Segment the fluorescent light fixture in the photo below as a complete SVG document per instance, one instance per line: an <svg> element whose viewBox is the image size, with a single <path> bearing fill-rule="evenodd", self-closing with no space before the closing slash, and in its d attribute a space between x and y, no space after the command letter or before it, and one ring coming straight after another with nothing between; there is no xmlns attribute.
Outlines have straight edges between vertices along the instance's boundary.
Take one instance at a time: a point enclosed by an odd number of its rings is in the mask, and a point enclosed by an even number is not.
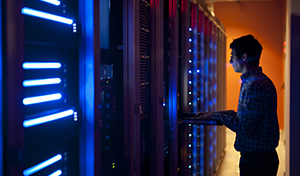
<svg viewBox="0 0 300 176"><path fill-rule="evenodd" d="M59 84L61 81L61 79L59 78L50 78L48 79L40 79L28 80L24 80L23 82L23 86L26 87L40 86L47 85Z"/></svg>
<svg viewBox="0 0 300 176"><path fill-rule="evenodd" d="M61 170L58 170L53 173L47 176L59 176L63 173L62 172Z"/></svg>
<svg viewBox="0 0 300 176"><path fill-rule="evenodd" d="M58 0L39 0L45 2L46 2L53 5L58 6L62 3Z"/></svg>
<svg viewBox="0 0 300 176"><path fill-rule="evenodd" d="M50 165L55 164L53 163L57 162L62 159L62 155L59 154L49 159L38 164L27 169L23 171L23 175L26 176L32 175L33 174L49 166Z"/></svg>
<svg viewBox="0 0 300 176"><path fill-rule="evenodd" d="M61 63L57 62L24 62L22 66L24 70L25 69L59 69L61 67Z"/></svg>
<svg viewBox="0 0 300 176"><path fill-rule="evenodd" d="M45 12L33 9L27 7L23 7L21 11L22 14L31 16L45 19L50 20L57 22L58 22L70 25L73 23L73 20L71 19L52 14Z"/></svg>
<svg viewBox="0 0 300 176"><path fill-rule="evenodd" d="M29 105L39 103L51 101L60 99L63 96L59 93L54 93L56 94L51 94L47 95L39 96L24 98L23 100L23 104L25 105Z"/></svg>
<svg viewBox="0 0 300 176"><path fill-rule="evenodd" d="M73 114L75 112L71 109L57 113L45 116L39 117L34 119L24 120L23 122L23 126L26 128L38 125L49 122L63 118L67 117Z"/></svg>

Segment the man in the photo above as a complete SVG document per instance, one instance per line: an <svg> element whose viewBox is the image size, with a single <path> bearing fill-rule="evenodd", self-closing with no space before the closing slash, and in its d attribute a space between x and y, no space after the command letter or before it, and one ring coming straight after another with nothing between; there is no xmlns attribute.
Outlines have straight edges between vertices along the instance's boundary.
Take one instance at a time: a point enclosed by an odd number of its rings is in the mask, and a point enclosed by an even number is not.
<svg viewBox="0 0 300 176"><path fill-rule="evenodd" d="M277 94L273 83L262 71L262 67L259 67L259 62L262 50L262 47L258 41L251 35L247 35L236 39L230 44L231 52L230 64L234 67L235 72L242 73L241 78L242 81L237 112L232 111L208 112L198 112L195 117L196 118L218 119L227 127L236 133L236 140L234 146L237 151L240 151L241 156L240 161L240 176L276 176L279 162L277 153L275 149L278 145L279 137L279 128L277 116Z"/></svg>

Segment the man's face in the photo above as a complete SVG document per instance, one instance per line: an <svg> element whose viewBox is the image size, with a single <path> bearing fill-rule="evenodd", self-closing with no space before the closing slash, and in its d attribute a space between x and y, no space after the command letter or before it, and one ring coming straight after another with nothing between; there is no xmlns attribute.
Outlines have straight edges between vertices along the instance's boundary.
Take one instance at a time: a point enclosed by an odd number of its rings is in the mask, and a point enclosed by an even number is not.
<svg viewBox="0 0 300 176"><path fill-rule="evenodd" d="M232 49L229 63L232 64L233 68L234 68L235 72L241 73L242 71L243 61L240 57L240 59L238 58L234 49Z"/></svg>

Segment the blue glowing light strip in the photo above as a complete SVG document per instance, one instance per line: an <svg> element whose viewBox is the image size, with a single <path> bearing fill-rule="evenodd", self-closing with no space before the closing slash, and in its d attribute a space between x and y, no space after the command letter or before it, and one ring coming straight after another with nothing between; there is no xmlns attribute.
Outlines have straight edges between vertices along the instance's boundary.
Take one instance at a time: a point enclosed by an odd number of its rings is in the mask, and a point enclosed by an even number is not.
<svg viewBox="0 0 300 176"><path fill-rule="evenodd" d="M62 3L58 0L39 0L45 2L46 2L53 5L58 6Z"/></svg>
<svg viewBox="0 0 300 176"><path fill-rule="evenodd" d="M56 94L51 94L47 95L39 96L24 98L23 100L23 104L25 105L29 105L39 103L46 102L50 101L57 100L61 99L62 95L59 93L54 93Z"/></svg>
<svg viewBox="0 0 300 176"><path fill-rule="evenodd" d="M191 160L192 164L192 175L197 175L197 125L193 125L192 128L192 134L193 132L192 137L192 162Z"/></svg>
<svg viewBox="0 0 300 176"><path fill-rule="evenodd" d="M200 156L200 175L205 175L203 174L204 172L204 144L203 146L204 142L204 127L202 124L200 127L200 134L199 132L200 140L200 146L199 150Z"/></svg>
<svg viewBox="0 0 300 176"><path fill-rule="evenodd" d="M58 22L70 25L73 23L73 20L71 19L52 14L45 12L33 9L27 7L23 7L21 11L22 14L31 16L40 18L50 20L57 22Z"/></svg>
<svg viewBox="0 0 300 176"><path fill-rule="evenodd" d="M67 117L75 113L74 112L72 109L70 109L68 110L54 114L49 115L40 117L33 119L31 119L23 121L23 126L26 128L38 125L49 122L63 118Z"/></svg>
<svg viewBox="0 0 300 176"><path fill-rule="evenodd" d="M49 166L50 165L55 164L53 163L57 162L62 159L62 155L59 154L45 161L38 164L27 169L23 171L23 175L26 176L32 175L33 174Z"/></svg>
<svg viewBox="0 0 300 176"><path fill-rule="evenodd" d="M24 62L22 65L23 69L59 69L61 67L61 63L55 62Z"/></svg>
<svg viewBox="0 0 300 176"><path fill-rule="evenodd" d="M1 11L0 16L0 71L1 69L0 76L0 93L1 91L0 98L0 115L1 113L0 120L0 125L2 129L3 121L3 115L2 117L3 111L3 95L5 95L1 92L3 92L3 65L3 61L2 57L3 57L2 51L3 50L1 49L5 47L2 47L2 25L5 29L5 23L2 24L2 0L0 0L0 7ZM3 131L5 130L1 130L0 133L0 151L3 151L3 137L4 139ZM0 173L3 173L3 164L1 163L4 163L3 158L4 158L2 153L0 156Z"/></svg>
<svg viewBox="0 0 300 176"><path fill-rule="evenodd" d="M23 82L23 86L26 87L40 86L45 85L50 85L57 84L61 83L61 79L59 78L51 78L47 79L40 79L28 80L24 80Z"/></svg>
<svg viewBox="0 0 300 176"><path fill-rule="evenodd" d="M59 176L63 173L62 172L61 170L58 170L53 173L47 176Z"/></svg>

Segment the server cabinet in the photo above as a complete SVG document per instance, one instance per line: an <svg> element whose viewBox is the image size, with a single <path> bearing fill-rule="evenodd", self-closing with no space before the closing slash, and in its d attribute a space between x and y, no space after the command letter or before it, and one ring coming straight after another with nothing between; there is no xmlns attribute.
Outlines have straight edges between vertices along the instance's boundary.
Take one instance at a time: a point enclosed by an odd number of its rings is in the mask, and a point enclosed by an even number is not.
<svg viewBox="0 0 300 176"><path fill-rule="evenodd" d="M142 0L138 1L124 1L124 111L125 149L125 155L129 158L130 166L130 175L163 175L163 134L163 106L163 51L162 47L163 43L163 26L162 1L151 1Z"/></svg>
<svg viewBox="0 0 300 176"><path fill-rule="evenodd" d="M79 123L80 119L78 89L78 65L79 61L78 34L77 24L78 20L78 1L7 1L4 3L6 7L6 16L5 20L6 28L4 32L7 37L5 39L4 67L5 79L4 101L6 105L4 109L5 128L4 135L8 137L4 141L5 146L4 153L4 175L78 175L79 171Z"/></svg>
<svg viewBox="0 0 300 176"><path fill-rule="evenodd" d="M179 16L178 0L173 1L164 1L164 101L165 99L164 106L164 175L178 175L178 117L178 67L179 63L178 62L179 51L178 50L179 34L178 30Z"/></svg>
<svg viewBox="0 0 300 176"><path fill-rule="evenodd" d="M200 29L198 23L198 13L199 9L196 1L181 1L181 22L181 40L180 45L181 49L180 60L180 68L181 72L180 81L180 114L194 114L200 110L200 74L202 70L200 70L200 57L202 52L204 52L201 48L201 43L200 43L202 35L200 35ZM202 175L204 171L204 140L204 126L194 125L190 124L188 125L182 125L180 128L179 134L181 134L180 139L180 170L179 175Z"/></svg>
<svg viewBox="0 0 300 176"><path fill-rule="evenodd" d="M179 105L180 114L194 114L199 111L211 112L221 110L217 103L226 100L217 98L218 92L218 79L217 75L225 65L221 56L218 56L218 49L223 47L224 43L218 47L218 29L223 27L216 17L212 15L203 1L182 1L181 3L181 16L180 20L181 26L181 37L180 48L181 46L180 63L180 107ZM225 134L222 127L197 125L194 123L184 125L180 125L180 140L179 144L180 150L180 175L214 175L217 171L220 160L225 146L221 144ZM217 66L219 62L219 68Z"/></svg>
<svg viewBox="0 0 300 176"><path fill-rule="evenodd" d="M96 83L100 85L99 98L100 100L99 105L101 122L99 134L101 147L95 150L100 150L100 160L95 167L101 167L101 175L128 175L129 170L128 169L129 162L124 155L123 144L124 143L123 128L124 117L123 114L123 17L123 1L111 0L104 0L100 2L100 23L100 38L97 40L100 40L100 59L101 57L100 65L97 65L99 72L95 74L100 75Z"/></svg>

